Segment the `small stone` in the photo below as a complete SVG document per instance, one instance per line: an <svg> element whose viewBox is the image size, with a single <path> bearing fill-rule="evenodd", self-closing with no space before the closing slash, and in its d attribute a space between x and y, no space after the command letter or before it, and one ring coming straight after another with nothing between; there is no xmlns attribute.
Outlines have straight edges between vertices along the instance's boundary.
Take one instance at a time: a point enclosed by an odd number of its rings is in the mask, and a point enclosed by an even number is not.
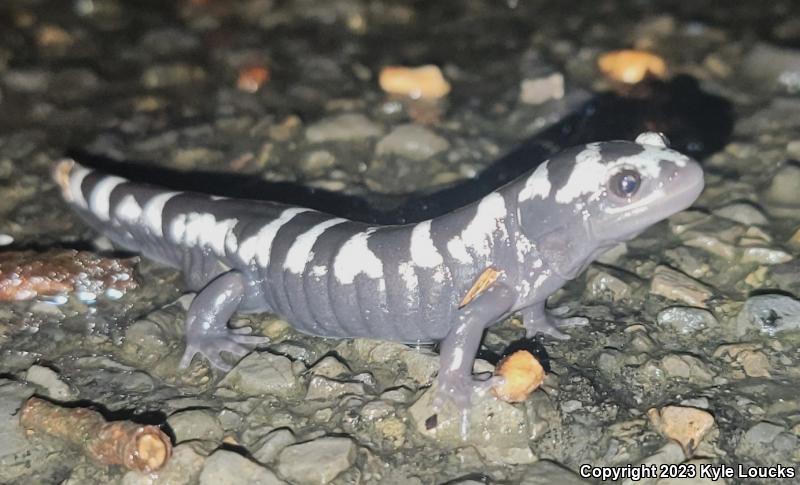
<svg viewBox="0 0 800 485"><path fill-rule="evenodd" d="M710 370L707 364L698 358L690 355L670 354L661 359L660 366L663 371L669 376L689 380L696 382L711 382L713 378L713 374Z"/></svg>
<svg viewBox="0 0 800 485"><path fill-rule="evenodd" d="M218 387L234 389L246 395L255 396L266 394L281 396L286 396L294 392L298 385L292 370L292 362L286 357L265 352L254 352L242 359L223 379Z"/></svg>
<svg viewBox="0 0 800 485"><path fill-rule="evenodd" d="M591 267L587 273L588 281L588 288L590 293L593 298L615 302L630 299L632 291L631 287L623 280L605 271L599 270Z"/></svg>
<svg viewBox="0 0 800 485"><path fill-rule="evenodd" d="M148 89L162 89L170 87L186 86L190 84L204 82L207 76L206 72L201 66L177 62L172 64L160 64L149 67L141 74L141 83Z"/></svg>
<svg viewBox="0 0 800 485"><path fill-rule="evenodd" d="M417 67L389 66L382 69L379 76L379 84L384 91L389 93L407 96L413 99L425 98L436 99L446 96L451 88L438 66L432 65L425 65Z"/></svg>
<svg viewBox="0 0 800 485"><path fill-rule="evenodd" d="M422 126L414 124L404 124L396 127L387 135L378 142L376 149L377 155L395 155L418 161L425 160L449 148L448 141L430 130Z"/></svg>
<svg viewBox="0 0 800 485"><path fill-rule="evenodd" d="M549 485L553 484L564 485L587 485L592 482L584 480L567 468L555 462L545 460L541 460L527 467L522 479L519 483L521 485Z"/></svg>
<svg viewBox="0 0 800 485"><path fill-rule="evenodd" d="M657 266L651 282L650 293L674 300L681 301L691 306L706 308L705 302L713 296L712 290L705 285L677 271L665 266Z"/></svg>
<svg viewBox="0 0 800 485"><path fill-rule="evenodd" d="M563 74L557 72L544 77L533 79L525 79L521 81L519 99L523 104L539 105L547 101L555 99L563 99L565 92Z"/></svg>
<svg viewBox="0 0 800 485"><path fill-rule="evenodd" d="M339 378L345 375L349 375L351 372L347 365L335 357L330 355L324 357L316 363L309 369L309 373L333 379Z"/></svg>
<svg viewBox="0 0 800 485"><path fill-rule="evenodd" d="M712 415L707 411L690 407L676 406L666 406L659 409L653 408L648 411L648 416L653 426L664 436L680 443L687 458L692 456L698 445L713 427L715 423Z"/></svg>
<svg viewBox="0 0 800 485"><path fill-rule="evenodd" d="M329 483L341 473L349 468L355 463L358 447L351 439L338 437L324 437L311 441L292 445L285 448L279 453L277 469L281 475L285 477L293 483L297 483L302 485L323 484Z"/></svg>
<svg viewBox="0 0 800 485"><path fill-rule="evenodd" d="M626 243L622 242L615 245L605 252L600 255L597 259L597 262L607 265L614 265L620 258L628 253L628 248Z"/></svg>
<svg viewBox="0 0 800 485"><path fill-rule="evenodd" d="M743 369L746 375L750 377L771 377L769 370L770 366L768 358L763 352L747 350L741 353L737 356L737 360L741 363Z"/></svg>
<svg viewBox="0 0 800 485"><path fill-rule="evenodd" d="M718 324L717 320L711 312L705 309L688 307L669 307L659 312L657 316L657 321L659 325L666 326L672 330L684 334L691 334L716 325Z"/></svg>
<svg viewBox="0 0 800 485"><path fill-rule="evenodd" d="M712 254L728 260L733 259L736 255L736 248L732 244L724 243L717 238L706 234L698 234L693 237L687 237L684 243L686 246L699 248Z"/></svg>
<svg viewBox="0 0 800 485"><path fill-rule="evenodd" d="M365 395L364 384L360 382L348 382L331 379L327 377L316 375L310 380L305 398L307 400L326 400L335 399L345 395L356 395L360 396Z"/></svg>
<svg viewBox="0 0 800 485"><path fill-rule="evenodd" d="M744 249L741 261L743 263L754 263L772 265L784 263L792 260L794 257L783 251L778 249L758 247L749 247Z"/></svg>
<svg viewBox="0 0 800 485"><path fill-rule="evenodd" d="M736 447L736 455L750 457L763 464L790 461L798 446L798 437L783 427L769 422L760 422L746 431Z"/></svg>
<svg viewBox="0 0 800 485"><path fill-rule="evenodd" d="M735 221L745 225L768 225L768 220L764 214L756 207L749 203L740 202L727 205L711 212L720 217Z"/></svg>
<svg viewBox="0 0 800 485"><path fill-rule="evenodd" d="M738 334L742 335L750 329L756 329L763 333L773 336L779 332L800 329L800 301L782 294L763 294L753 296L748 299L736 319Z"/></svg>
<svg viewBox="0 0 800 485"><path fill-rule="evenodd" d="M309 153L304 157L301 160L299 165L304 174L311 176L320 176L333 167L336 163L336 158L329 151L323 150L316 150Z"/></svg>
<svg viewBox="0 0 800 485"><path fill-rule="evenodd" d="M207 458L200 474L199 485L236 485L247 483L270 485L276 485L285 484L272 471L257 464L232 451L220 449Z"/></svg>
<svg viewBox="0 0 800 485"><path fill-rule="evenodd" d="M793 234L790 239L789 238L788 244L794 248L799 249L800 249L800 228L798 228Z"/></svg>
<svg viewBox="0 0 800 485"><path fill-rule="evenodd" d="M287 428L279 428L270 432L262 438L252 447L256 451L253 451L253 458L260 462L265 464L274 461L280 452L285 448L297 442L297 440L293 432Z"/></svg>
<svg viewBox="0 0 800 485"><path fill-rule="evenodd" d="M754 81L771 89L779 88L792 93L800 92L800 53L795 49L778 47L764 42L758 42L744 57L742 64L742 71L744 75Z"/></svg>
<svg viewBox="0 0 800 485"><path fill-rule="evenodd" d="M315 143L330 142L362 140L379 136L383 133L383 129L363 115L355 113L346 113L323 119L311 125L306 128L306 139L310 142Z"/></svg>
<svg viewBox="0 0 800 485"><path fill-rule="evenodd" d="M68 384L62 381L60 376L53 370L47 367L37 365L33 365L26 371L26 380L31 383L42 387L46 390L45 395L53 399L65 401L75 399L77 392L71 388Z"/></svg>
<svg viewBox="0 0 800 485"><path fill-rule="evenodd" d="M770 204L792 208L796 208L800 207L800 197L798 197L798 187L800 187L800 165L792 163L786 163L775 173L769 186L764 193L765 200Z"/></svg>
<svg viewBox="0 0 800 485"><path fill-rule="evenodd" d="M126 473L122 479L122 485L188 485L197 483L198 478L205 459L204 457L196 452L192 446L185 444L173 448L172 455L163 468L157 471L144 474L142 472L133 470Z"/></svg>
<svg viewBox="0 0 800 485"><path fill-rule="evenodd" d="M207 410L199 409L190 409L172 414L167 421L174 434L176 443L179 443L192 440L202 440L214 442L221 442L224 433L219 420L215 414Z"/></svg>

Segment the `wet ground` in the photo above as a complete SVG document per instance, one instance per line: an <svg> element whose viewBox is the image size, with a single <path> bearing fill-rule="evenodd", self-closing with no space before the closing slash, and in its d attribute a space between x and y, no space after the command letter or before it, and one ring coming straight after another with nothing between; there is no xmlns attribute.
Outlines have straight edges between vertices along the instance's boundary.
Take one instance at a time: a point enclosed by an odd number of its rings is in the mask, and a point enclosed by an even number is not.
<svg viewBox="0 0 800 485"><path fill-rule="evenodd" d="M135 285L75 286L59 293L0 305L0 410L0 482L7 483L460 483L594 483L578 476L583 466L693 465L661 471L689 474L741 464L753 474L795 470L800 456L800 122L800 5L793 1L740 2L715 9L681 2L505 2L223 1L7 0L0 5L0 240L7 250L41 251L45 274L58 247L115 254L67 209L48 173L64 155L133 178L228 195L292 202L363 220L387 223L422 220L479 197L564 147L584 141L632 137L646 129L666 132L677 148L700 159L706 172L706 190L694 206L609 253L551 299L591 323L569 331L572 340L542 342L550 370L543 387L522 404L510 405L488 397L476 402L467 443L446 423L431 431L428 387L439 366L435 350L366 340L338 341L303 336L269 315L240 316L232 324L249 326L272 339L270 346L248 356L224 377L199 360L179 371L186 299L177 273L144 260L136 266ZM94 405L108 417L164 426L177 446L171 463L152 475L96 463L77 447L20 429L15 412L33 393L70 405ZM596 68L599 55L620 48L648 49L664 58L668 75L633 87L609 80ZM437 99L414 99L382 90L378 76L385 66L438 65L451 90ZM499 355L525 332L513 318L489 330L476 368L489 371ZM663 478L636 483L713 483ZM773 478L761 482L795 483L797 479ZM724 483L746 483L732 475Z"/></svg>

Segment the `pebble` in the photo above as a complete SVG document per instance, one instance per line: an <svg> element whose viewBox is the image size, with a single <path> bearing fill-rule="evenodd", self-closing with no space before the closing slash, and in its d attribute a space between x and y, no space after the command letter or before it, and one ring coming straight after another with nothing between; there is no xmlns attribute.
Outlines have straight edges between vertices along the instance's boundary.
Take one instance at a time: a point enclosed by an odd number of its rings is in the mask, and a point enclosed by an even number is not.
<svg viewBox="0 0 800 485"><path fill-rule="evenodd" d="M738 222L745 225L768 225L768 218L756 207L750 203L740 202L727 205L712 211L714 215Z"/></svg>
<svg viewBox="0 0 800 485"><path fill-rule="evenodd" d="M630 285L620 278L605 271L594 268L590 268L587 273L588 281L588 288L590 293L593 298L615 302L630 299L632 291Z"/></svg>
<svg viewBox="0 0 800 485"><path fill-rule="evenodd" d="M746 431L737 445L736 450L737 455L751 458L763 464L772 464L793 461L798 445L798 437L782 426L767 422L759 422Z"/></svg>
<svg viewBox="0 0 800 485"><path fill-rule="evenodd" d="M787 162L773 175L771 182L763 194L767 204L796 209L800 206L800 199L798 196L798 187L800 187L800 165ZM775 216L781 216L783 212L773 212ZM796 211L794 215L796 218Z"/></svg>
<svg viewBox="0 0 800 485"><path fill-rule="evenodd" d="M37 365L33 365L26 371L26 380L31 383L42 387L46 389L45 395L50 398L63 401L71 400L77 398L77 392L61 379L61 377L53 370L47 367Z"/></svg>
<svg viewBox="0 0 800 485"><path fill-rule="evenodd" d="M224 432L221 424L216 414L208 410L200 409L189 409L191 410L180 411L170 415L167 421L174 434L176 443L179 443L192 440L201 440L215 442L221 442Z"/></svg>
<svg viewBox="0 0 800 485"><path fill-rule="evenodd" d="M347 365L337 358L331 355L327 355L314 364L309 370L308 372L312 374L329 378L334 379L350 374L351 372Z"/></svg>
<svg viewBox="0 0 800 485"><path fill-rule="evenodd" d="M695 450L703 439L715 425L714 417L705 410L681 406L667 406L660 408L651 408L647 413L652 425L664 436L680 443L687 458L692 456Z"/></svg>
<svg viewBox="0 0 800 485"><path fill-rule="evenodd" d="M355 442L349 438L339 437L324 437L311 441L287 446L279 453L277 469L279 473L290 481L301 485L324 484L329 483L341 473L351 467L355 462L358 448Z"/></svg>
<svg viewBox="0 0 800 485"><path fill-rule="evenodd" d="M741 336L750 329L755 329L763 333L773 336L782 331L800 329L800 301L782 294L763 294L749 297L736 319L738 332Z"/></svg>
<svg viewBox="0 0 800 485"><path fill-rule="evenodd" d="M384 91L388 93L401 95L416 99L424 98L435 99L441 98L447 95L451 88L438 66L432 65L425 65L417 67L389 66L382 69L379 75L379 84Z"/></svg>
<svg viewBox="0 0 800 485"><path fill-rule="evenodd" d="M205 457L197 453L192 446L188 444L174 446L171 457L164 467L158 471L145 474L138 471L128 471L122 478L122 485L188 485L197 483L198 477L205 461Z"/></svg>
<svg viewBox="0 0 800 485"><path fill-rule="evenodd" d="M352 113L346 113L323 119L312 124L307 127L305 133L306 138L309 142L314 143L349 141L362 140L379 136L383 133L383 129L377 124L370 120L362 114Z"/></svg>
<svg viewBox="0 0 800 485"><path fill-rule="evenodd" d="M326 150L316 150L309 153L300 160L299 166L303 173L309 176L320 176L336 165L336 159L333 154Z"/></svg>
<svg viewBox="0 0 800 485"><path fill-rule="evenodd" d="M0 246L6 246L11 245L14 241L14 240L13 236L7 234L1 233L0 234Z"/></svg>
<svg viewBox="0 0 800 485"><path fill-rule="evenodd" d="M691 306L706 308L705 302L713 296L713 293L709 287L681 273L666 266L661 265L655 268L654 276L651 281L650 292L656 295L662 296L668 299L679 301Z"/></svg>
<svg viewBox="0 0 800 485"><path fill-rule="evenodd" d="M363 396L365 393L364 384L360 382L348 382L336 380L324 376L316 375L310 380L305 398L307 400L331 400L346 395L352 395Z"/></svg>
<svg viewBox="0 0 800 485"><path fill-rule="evenodd" d="M689 307L669 307L660 311L657 315L657 321L659 325L667 327L674 331L683 334L692 334L707 328L716 326L718 324L717 320L711 312L705 309Z"/></svg>
<svg viewBox="0 0 800 485"><path fill-rule="evenodd" d="M521 81L519 98L521 103L533 105L540 105L547 101L555 99L563 99L565 92L563 73L553 73L540 78L530 79L524 79Z"/></svg>
<svg viewBox="0 0 800 485"><path fill-rule="evenodd" d="M293 393L299 386L292 370L292 362L286 357L265 352L254 352L243 358L223 379L219 384L219 387L232 389L249 396L256 396L264 394L268 394L285 397Z"/></svg>
<svg viewBox="0 0 800 485"><path fill-rule="evenodd" d="M741 260L742 263L755 263L769 265L774 265L784 263L792 260L794 258L791 255L781 250L772 248L754 247L749 247L744 249Z"/></svg>
<svg viewBox="0 0 800 485"><path fill-rule="evenodd" d="M376 147L376 153L381 156L394 155L417 161L426 160L449 148L449 142L429 129L415 124L404 124L397 127L379 141Z"/></svg>
<svg viewBox="0 0 800 485"><path fill-rule="evenodd" d="M731 244L723 242L717 238L709 235L699 233L691 237L687 237L684 242L685 245L691 247L696 247L714 255L729 260L733 259L736 255L736 248Z"/></svg>
<svg viewBox="0 0 800 485"><path fill-rule="evenodd" d="M280 428L272 431L263 437L251 448L254 450L252 453L253 458L260 462L265 464L270 463L275 460L280 452L285 448L296 443L297 439L292 431L287 428Z"/></svg>
<svg viewBox="0 0 800 485"><path fill-rule="evenodd" d="M149 67L142 73L140 80L143 86L148 89L160 89L183 86L199 83L205 81L207 74L204 68L198 65L177 62L170 64L160 64Z"/></svg>
<svg viewBox="0 0 800 485"><path fill-rule="evenodd" d="M473 392L471 409L469 417L466 444L462 435L461 417L459 412L446 404L442 410L433 411L433 401L437 386L433 385L408 409L417 433L431 439L435 439L440 446L459 447L470 444L486 459L507 464L529 464L536 461L536 457L531 450L529 442L529 428L525 410L494 397L488 393L478 394ZM433 427L429 420L436 415Z"/></svg>
<svg viewBox="0 0 800 485"><path fill-rule="evenodd" d="M659 367L670 377L680 378L692 381L697 383L702 382L711 382L714 376L707 364L698 358L691 355L681 354L670 354L661 359Z"/></svg>
<svg viewBox="0 0 800 485"><path fill-rule="evenodd" d="M259 465L232 451L220 449L207 458L203 466L198 483L202 485L238 485L247 483L269 485L278 485L287 483L278 478L272 471Z"/></svg>
<svg viewBox="0 0 800 485"><path fill-rule="evenodd" d="M545 460L541 460L527 467L522 479L519 483L521 485L549 485L553 484L564 485L587 485L591 482L582 479L569 469L555 462Z"/></svg>
<svg viewBox="0 0 800 485"><path fill-rule="evenodd" d="M758 42L745 56L742 63L742 69L746 77L756 81L773 89L779 88L792 93L800 92L800 50L775 46L764 42Z"/></svg>

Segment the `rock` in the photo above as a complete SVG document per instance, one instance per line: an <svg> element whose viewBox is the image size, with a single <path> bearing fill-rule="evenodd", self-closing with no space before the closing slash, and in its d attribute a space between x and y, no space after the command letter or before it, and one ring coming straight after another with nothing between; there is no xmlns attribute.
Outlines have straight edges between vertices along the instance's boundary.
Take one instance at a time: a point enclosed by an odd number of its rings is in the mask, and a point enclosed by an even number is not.
<svg viewBox="0 0 800 485"><path fill-rule="evenodd" d="M198 477L204 461L205 457L197 453L192 446L185 444L174 447L171 458L162 469L155 472L144 474L138 471L129 471L122 477L122 485L188 485L197 483Z"/></svg>
<svg viewBox="0 0 800 485"><path fill-rule="evenodd" d="M298 388L298 384L292 369L292 363L288 358L266 352L254 352L242 359L223 379L218 386L220 387L234 389L246 395L253 396L268 394L279 396L288 396Z"/></svg>
<svg viewBox="0 0 800 485"><path fill-rule="evenodd" d="M742 263L755 263L769 265L781 264L792 260L794 258L787 253L779 249L756 247L749 247L744 249L741 260Z"/></svg>
<svg viewBox="0 0 800 485"><path fill-rule="evenodd" d="M179 62L170 64L159 64L151 66L145 69L141 76L140 81L145 88L150 89L159 89L179 87L203 82L208 75L202 66Z"/></svg>
<svg viewBox="0 0 800 485"><path fill-rule="evenodd" d="M234 452L220 449L207 458L200 474L199 485L228 485L251 484L277 485L284 484L272 471L253 462Z"/></svg>
<svg viewBox="0 0 800 485"><path fill-rule="evenodd" d="M272 431L259 440L252 448L254 450L252 454L254 459L264 464L269 463L276 459L278 455L284 448L297 442L297 440L293 432L287 428L280 428Z"/></svg>
<svg viewBox="0 0 800 485"><path fill-rule="evenodd" d="M348 141L362 140L379 136L383 133L383 129L377 124L373 122L361 114L351 113L346 113L323 119L307 127L305 134L308 141L314 143Z"/></svg>
<svg viewBox="0 0 800 485"><path fill-rule="evenodd" d="M365 394L364 384L360 382L349 382L332 379L324 376L316 375L310 380L305 398L307 400L322 400L335 399L344 395L354 395L361 396Z"/></svg>
<svg viewBox="0 0 800 485"><path fill-rule="evenodd" d="M724 357L730 362L735 362L742 367L745 375L739 375L734 377L742 378L746 376L753 377L770 377L770 364L767 355L760 351L758 344L748 343L735 343L733 344L724 344L717 347L712 355L715 357Z"/></svg>
<svg viewBox="0 0 800 485"><path fill-rule="evenodd" d="M661 265L656 267L654 275L651 281L650 293L665 297L672 300L681 301L691 306L706 308L705 302L714 295L712 290L705 285L681 273L666 266Z"/></svg>
<svg viewBox="0 0 800 485"><path fill-rule="evenodd" d="M772 336L783 331L800 329L800 301L782 294L764 294L749 297L736 319L738 335L742 335L752 328Z"/></svg>
<svg viewBox="0 0 800 485"><path fill-rule="evenodd" d="M690 334L707 328L716 326L718 322L716 318L710 311L701 308L685 307L675 306L677 307L669 307L659 312L657 316L657 321L659 325L669 327L673 330L685 334Z"/></svg>
<svg viewBox="0 0 800 485"><path fill-rule="evenodd" d="M762 464L773 464L795 461L793 457L798 447L798 437L782 426L767 422L760 422L751 427L741 438L736 448L737 456L750 458Z"/></svg>
<svg viewBox="0 0 800 485"><path fill-rule="evenodd" d="M800 165L793 163L786 163L774 174L771 183L763 193L764 199L771 214L780 217L796 217L798 207L800 207L800 199L797 192L797 187L800 187Z"/></svg>
<svg viewBox="0 0 800 485"><path fill-rule="evenodd" d="M731 244L720 241L718 238L705 234L700 234L698 233L686 238L684 242L686 246L699 248L712 254L728 260L733 259L736 255L736 248ZM686 236L690 236L688 232Z"/></svg>
<svg viewBox="0 0 800 485"><path fill-rule="evenodd" d="M351 439L339 437L324 437L311 441L297 444L286 447L279 454L277 469L279 473L293 483L304 485L329 483L341 473L349 468L355 463L358 447Z"/></svg>
<svg viewBox="0 0 800 485"><path fill-rule="evenodd" d="M449 142L429 129L415 124L405 124L397 127L379 141L376 147L376 152L379 156L394 155L417 161L425 160L449 148Z"/></svg>
<svg viewBox="0 0 800 485"><path fill-rule="evenodd" d="M591 296L596 299L617 302L631 298L632 289L624 280L608 272L594 268L590 268L587 272L588 284L588 289Z"/></svg>
<svg viewBox="0 0 800 485"><path fill-rule="evenodd" d="M715 423L712 415L707 411L690 407L676 406L666 406L660 409L652 408L647 413L652 425L664 436L680 443L687 458L692 456L698 445L713 427Z"/></svg>
<svg viewBox="0 0 800 485"><path fill-rule="evenodd" d="M609 265L614 265L620 258L628 253L628 248L626 243L622 242L613 246L609 249L597 257L596 261L602 264Z"/></svg>
<svg viewBox="0 0 800 485"><path fill-rule="evenodd" d="M417 67L389 66L382 69L379 76L379 84L385 92L407 96L413 99L425 98L436 99L446 96L451 89L450 85L445 79L439 67L431 64Z"/></svg>
<svg viewBox="0 0 800 485"><path fill-rule="evenodd" d="M335 357L330 355L329 355L322 358L311 367L308 372L312 374L329 378L334 379L350 374L351 372L347 365Z"/></svg>
<svg viewBox="0 0 800 485"><path fill-rule="evenodd" d="M208 410L198 409L190 409L172 414L167 421L174 434L176 443L179 443L192 440L202 440L216 442L221 442L224 432L220 422L215 413Z"/></svg>
<svg viewBox="0 0 800 485"><path fill-rule="evenodd" d="M740 202L727 205L712 211L714 215L738 222L747 226L756 225L768 225L768 220L764 214L756 207L752 203Z"/></svg>
<svg viewBox="0 0 800 485"><path fill-rule="evenodd" d="M671 354L662 358L659 366L669 377L680 378L700 383L707 383L712 381L713 375L707 364L698 358L690 355L680 354Z"/></svg>
<svg viewBox="0 0 800 485"><path fill-rule="evenodd" d="M483 456L489 460L509 464L527 464L535 462L536 458L530 448L528 440L530 435L525 411L490 395L489 393L473 394L465 442L462 435L460 412L446 404L442 410L435 412L432 407L437 386L433 385L410 407L409 412L413 420L416 431L423 436L436 440L439 446L456 447L471 445Z"/></svg>
<svg viewBox="0 0 800 485"><path fill-rule="evenodd" d="M553 484L564 485L582 485L592 483L582 479L569 469L557 463L551 461L543 460L535 463L527 467L521 482L518 483L521 485L549 485Z"/></svg>
<svg viewBox="0 0 800 485"><path fill-rule="evenodd" d="M746 54L742 63L742 69L745 76L758 83L764 84L771 89L781 89L793 93L800 91L800 51L795 49L779 47L763 42L759 42Z"/></svg>
<svg viewBox="0 0 800 485"><path fill-rule="evenodd" d="M47 367L37 365L33 365L26 371L26 380L31 383L42 387L46 389L45 395L53 399L64 401L75 399L78 393L70 387L67 383L63 382L58 374L53 370Z"/></svg>
<svg viewBox="0 0 800 485"><path fill-rule="evenodd" d="M51 466L52 460L64 459L64 455L58 452L54 453L46 446L34 446L27 438L24 430L19 424L18 410L25 401L35 393L35 387L4 379L0 379L0 444L0 483L6 483L17 482L20 477L29 476L37 470ZM23 479L21 483L28 481Z"/></svg>
<svg viewBox="0 0 800 485"><path fill-rule="evenodd" d="M336 159L333 154L326 150L316 150L309 153L301 159L299 165L304 174L311 176L318 176L322 175L336 164Z"/></svg>
<svg viewBox="0 0 800 485"><path fill-rule="evenodd" d="M553 99L563 99L565 92L563 74L556 72L544 77L529 79L523 79L520 85L519 101L525 104L538 105Z"/></svg>
<svg viewBox="0 0 800 485"><path fill-rule="evenodd" d="M657 467L668 464L677 464L684 461L685 456L680 445L675 442L669 442L650 456L641 461L639 465L654 465ZM622 485L655 485L657 478L646 478L636 481L629 478L621 482Z"/></svg>

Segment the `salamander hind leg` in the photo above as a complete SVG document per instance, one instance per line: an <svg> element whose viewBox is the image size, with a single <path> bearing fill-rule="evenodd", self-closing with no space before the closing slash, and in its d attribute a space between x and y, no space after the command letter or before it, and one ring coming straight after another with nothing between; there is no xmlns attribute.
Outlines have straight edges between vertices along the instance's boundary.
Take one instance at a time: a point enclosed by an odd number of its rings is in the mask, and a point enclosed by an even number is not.
<svg viewBox="0 0 800 485"><path fill-rule="evenodd" d="M498 378L482 381L474 378L472 372L474 360L485 328L494 323L508 313L514 300L512 291L503 283L494 283L458 312L456 322L441 344L440 351L440 368L437 380L437 389L433 403L433 410L438 413L450 402L458 412L460 419L460 429L462 437L466 438L469 420L470 403L473 393L483 393L495 384Z"/></svg>
<svg viewBox="0 0 800 485"><path fill-rule="evenodd" d="M253 347L268 341L266 337L246 334L228 327L227 323L233 314L239 307L244 297L244 282L241 273L234 271L229 271L212 280L195 298L190 305L186 319L186 349L180 361L180 368L186 368L197 353L206 357L212 366L224 371L230 370L231 365L222 359L221 352L227 352L239 358L250 352Z"/></svg>
<svg viewBox="0 0 800 485"><path fill-rule="evenodd" d="M571 337L565 333L560 329L578 326L582 326L588 324L588 319L584 317L573 317L563 318L559 316L561 308L557 308L549 312L545 309L544 301L524 309L520 312L523 320L523 324L526 330L527 337L532 338L538 333L543 333L559 339L565 340Z"/></svg>

